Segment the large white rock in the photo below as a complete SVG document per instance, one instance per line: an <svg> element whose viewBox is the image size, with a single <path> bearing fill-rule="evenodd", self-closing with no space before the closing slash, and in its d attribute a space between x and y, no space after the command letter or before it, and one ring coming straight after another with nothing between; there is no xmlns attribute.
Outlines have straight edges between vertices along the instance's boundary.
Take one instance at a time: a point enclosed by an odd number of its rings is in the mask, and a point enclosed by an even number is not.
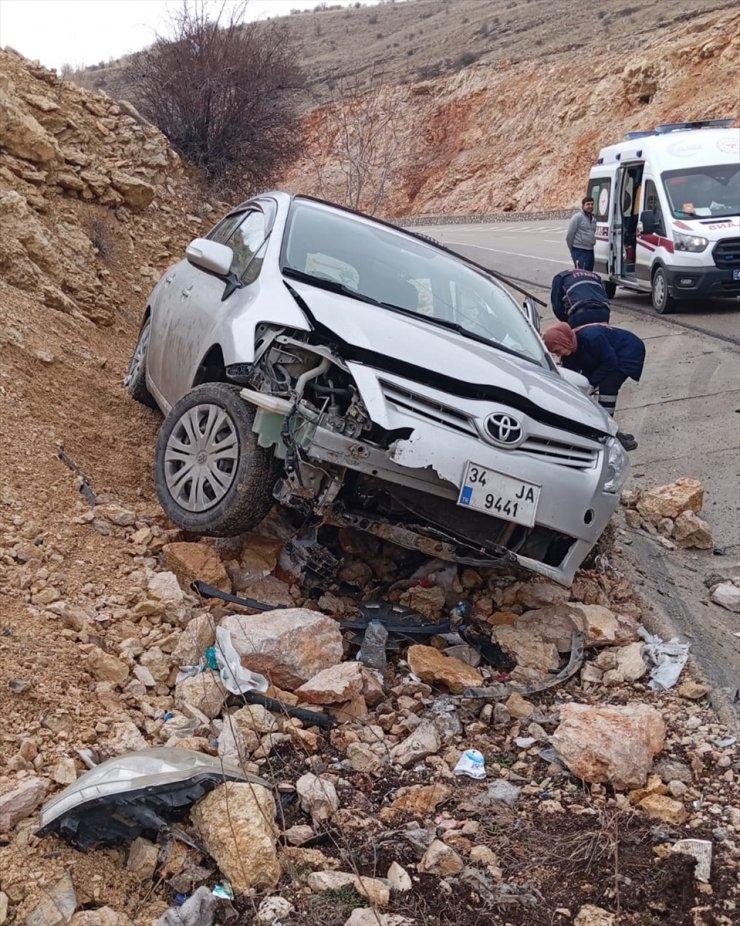
<svg viewBox="0 0 740 926"><path fill-rule="evenodd" d="M561 721L550 740L563 761L574 775L588 782L609 783L618 789L637 788L645 784L654 756L663 748L666 732L665 724L660 713L654 707L637 703L624 706L598 706L570 703L562 706L560 710Z"/></svg>
<svg viewBox="0 0 740 926"><path fill-rule="evenodd" d="M275 823L276 806L271 792L263 786L247 782L225 782L201 800L191 809L191 817L209 855L215 860L224 876L230 881L235 891L240 894L252 889L271 889L278 883L281 872L276 850L277 830Z"/></svg>
<svg viewBox="0 0 740 926"><path fill-rule="evenodd" d="M740 613L740 588L732 582L722 582L713 589L710 596L713 602L735 613Z"/></svg>
<svg viewBox="0 0 740 926"><path fill-rule="evenodd" d="M254 616L230 615L222 620L220 626L226 629L244 667L269 678L274 685L285 690L294 690L322 671L342 662L343 649L341 632L337 623L323 614L304 608L286 608L262 613Z"/></svg>
<svg viewBox="0 0 740 926"><path fill-rule="evenodd" d="M314 825L320 824L331 818L339 807L338 797L334 784L326 778L322 778L312 773L305 773L296 783L296 788L302 809L311 816Z"/></svg>

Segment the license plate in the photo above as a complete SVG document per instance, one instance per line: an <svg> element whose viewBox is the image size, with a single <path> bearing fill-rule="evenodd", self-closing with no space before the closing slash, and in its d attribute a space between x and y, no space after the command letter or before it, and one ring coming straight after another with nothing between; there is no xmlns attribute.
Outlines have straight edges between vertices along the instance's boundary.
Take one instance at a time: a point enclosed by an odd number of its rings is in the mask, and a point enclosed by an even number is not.
<svg viewBox="0 0 740 926"><path fill-rule="evenodd" d="M733 269L732 272L732 277L733 281L740 281L740 269Z"/></svg>
<svg viewBox="0 0 740 926"><path fill-rule="evenodd" d="M458 500L459 505L475 509L499 518L530 527L534 525L541 487L537 485L496 472L469 461L466 468Z"/></svg>

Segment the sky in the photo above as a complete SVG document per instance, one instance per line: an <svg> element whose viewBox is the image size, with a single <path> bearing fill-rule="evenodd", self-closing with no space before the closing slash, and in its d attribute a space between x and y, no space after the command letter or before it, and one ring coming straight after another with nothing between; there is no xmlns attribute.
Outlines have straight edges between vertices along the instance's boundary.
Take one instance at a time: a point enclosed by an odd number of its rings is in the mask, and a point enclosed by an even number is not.
<svg viewBox="0 0 740 926"><path fill-rule="evenodd" d="M31 60L38 60L46 67L59 69L66 64L76 68L104 62L141 49L153 43L158 33L167 34L168 14L180 8L182 0L0 0L0 47L10 46ZM292 9L309 9L317 5L321 0L249 0L247 15L249 19L288 15ZM340 2L347 6L348 0L328 0L332 4ZM227 5L239 0L226 0ZM373 0L361 0L363 5Z"/></svg>

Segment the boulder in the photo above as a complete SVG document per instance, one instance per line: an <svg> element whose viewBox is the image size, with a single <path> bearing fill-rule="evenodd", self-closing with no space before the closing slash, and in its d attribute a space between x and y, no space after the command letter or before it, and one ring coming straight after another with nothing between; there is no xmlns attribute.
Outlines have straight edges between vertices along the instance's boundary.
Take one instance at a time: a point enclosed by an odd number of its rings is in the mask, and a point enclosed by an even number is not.
<svg viewBox="0 0 740 926"><path fill-rule="evenodd" d="M388 809L394 814L403 812L427 820L437 808L448 801L452 795L452 790L441 782L427 785L414 785L400 788L396 793L391 805Z"/></svg>
<svg viewBox="0 0 740 926"><path fill-rule="evenodd" d="M562 760L573 774L588 782L609 783L617 789L637 788L645 784L654 757L663 747L667 730L661 715L655 708L642 704L629 704L625 706L598 706L570 703L562 706L560 710L561 721L550 740Z"/></svg>
<svg viewBox="0 0 740 926"><path fill-rule="evenodd" d="M129 679L129 666L113 655L105 652L95 645L88 654L87 661L87 667L89 671L97 680L109 682L121 686Z"/></svg>
<svg viewBox="0 0 740 926"><path fill-rule="evenodd" d="M24 112L10 95L0 91L0 146L9 153L25 160L46 164L62 160L62 156L56 141L32 115Z"/></svg>
<svg viewBox="0 0 740 926"><path fill-rule="evenodd" d="M244 667L254 672L267 676L273 685L291 691L303 684L323 670L341 663L343 652L342 634L337 623L323 614L304 608L288 608L265 612L253 616L231 615L222 620L220 626L226 629Z"/></svg>
<svg viewBox="0 0 740 926"><path fill-rule="evenodd" d="M558 670L560 662L559 654L555 645L532 631L504 624L492 627L491 640L499 645L516 660L516 677L522 679L539 680Z"/></svg>
<svg viewBox="0 0 740 926"><path fill-rule="evenodd" d="M214 619L210 613L202 613L193 617L179 635L177 644L173 652L173 661L176 666L191 665L197 665L207 649L215 643L215 630Z"/></svg>
<svg viewBox="0 0 740 926"><path fill-rule="evenodd" d="M344 662L323 670L295 690L301 701L311 704L333 704L352 700L356 696L361 694L363 689L362 666L357 662Z"/></svg>
<svg viewBox="0 0 740 926"><path fill-rule="evenodd" d="M455 694L459 694L469 687L479 687L483 682L481 674L474 668L464 661L446 656L433 647L421 645L413 645L408 648L407 657L410 670L422 681L435 685L442 685Z"/></svg>
<svg viewBox="0 0 740 926"><path fill-rule="evenodd" d="M111 182L114 189L121 194L125 203L131 211L138 212L144 209L153 201L155 194L155 188L145 181L117 170L111 176Z"/></svg>
<svg viewBox="0 0 740 926"><path fill-rule="evenodd" d="M437 753L441 746L439 734L434 724L428 721L424 721L405 739L391 749L391 761L406 767Z"/></svg>
<svg viewBox="0 0 740 926"><path fill-rule="evenodd" d="M29 777L21 780L17 786L0 794L0 833L5 833L12 829L17 823L33 812L43 799L47 790L47 782L39 777Z"/></svg>
<svg viewBox="0 0 740 926"><path fill-rule="evenodd" d="M460 874L464 867L464 862L458 853L452 848L440 840L435 839L423 855L418 867L420 872L432 874L441 877L447 877Z"/></svg>
<svg viewBox="0 0 740 926"><path fill-rule="evenodd" d="M636 503L636 508L645 520L655 525L663 518L677 519L683 512L688 511L698 512L702 509L704 498L704 490L702 484L696 480L684 477L670 484L643 491Z"/></svg>
<svg viewBox="0 0 740 926"><path fill-rule="evenodd" d="M40 902L28 915L25 920L25 926L64 926L70 922L77 906L77 899L74 885L70 873L66 873L56 882L44 888L44 894Z"/></svg>
<svg viewBox="0 0 740 926"><path fill-rule="evenodd" d="M637 681L645 675L649 669L642 656L643 643L636 642L623 647L615 647L602 650L595 661L596 666L604 671L602 682L608 686Z"/></svg>
<svg viewBox="0 0 740 926"><path fill-rule="evenodd" d="M713 549L713 539L710 525L695 513L689 510L679 515L673 526L673 538L680 548Z"/></svg>
<svg viewBox="0 0 740 926"><path fill-rule="evenodd" d="M312 773L305 773L296 783L296 789L302 809L311 816L314 825L320 824L330 819L338 809L339 805L338 797L334 784L326 778L322 778Z"/></svg>
<svg viewBox="0 0 740 926"><path fill-rule="evenodd" d="M726 609L735 613L740 613L740 587L732 582L729 581L721 583L711 590L710 599L715 603Z"/></svg>
<svg viewBox="0 0 740 926"><path fill-rule="evenodd" d="M206 850L239 895L253 889L272 889L279 881L281 870L276 850L278 832L275 822L276 807L271 792L265 787L254 783L225 782L195 804L191 811L191 817Z"/></svg>
<svg viewBox="0 0 740 926"><path fill-rule="evenodd" d="M229 695L217 673L212 670L208 670L184 679L176 685L175 694L175 703L182 709L187 705L191 705L207 717L212 719L218 716Z"/></svg>
<svg viewBox="0 0 740 926"><path fill-rule="evenodd" d="M163 562L166 569L174 573L183 589L189 591L194 581L202 581L225 592L231 592L231 583L221 559L213 547L205 543L176 542L167 544L162 548Z"/></svg>

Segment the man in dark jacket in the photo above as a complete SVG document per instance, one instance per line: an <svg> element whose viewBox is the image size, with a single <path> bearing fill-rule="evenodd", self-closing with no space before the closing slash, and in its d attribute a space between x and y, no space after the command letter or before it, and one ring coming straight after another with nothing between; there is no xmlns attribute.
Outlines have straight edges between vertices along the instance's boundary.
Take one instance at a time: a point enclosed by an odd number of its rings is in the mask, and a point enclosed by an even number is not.
<svg viewBox="0 0 740 926"><path fill-rule="evenodd" d="M638 382L642 374L646 352L644 342L631 332L604 324L591 324L574 331L568 324L560 322L544 332L543 339L549 351L561 358L562 365L584 375L598 392L598 402L610 415L614 415L619 390L628 377ZM633 435L618 432L618 438L626 450L636 449L637 445Z"/></svg>
<svg viewBox="0 0 740 926"><path fill-rule="evenodd" d="M551 302L555 316L561 321L566 322L573 328L596 323L608 323L610 318L610 304L599 274L586 270L565 270L555 275L552 282L551 295Z"/></svg>

